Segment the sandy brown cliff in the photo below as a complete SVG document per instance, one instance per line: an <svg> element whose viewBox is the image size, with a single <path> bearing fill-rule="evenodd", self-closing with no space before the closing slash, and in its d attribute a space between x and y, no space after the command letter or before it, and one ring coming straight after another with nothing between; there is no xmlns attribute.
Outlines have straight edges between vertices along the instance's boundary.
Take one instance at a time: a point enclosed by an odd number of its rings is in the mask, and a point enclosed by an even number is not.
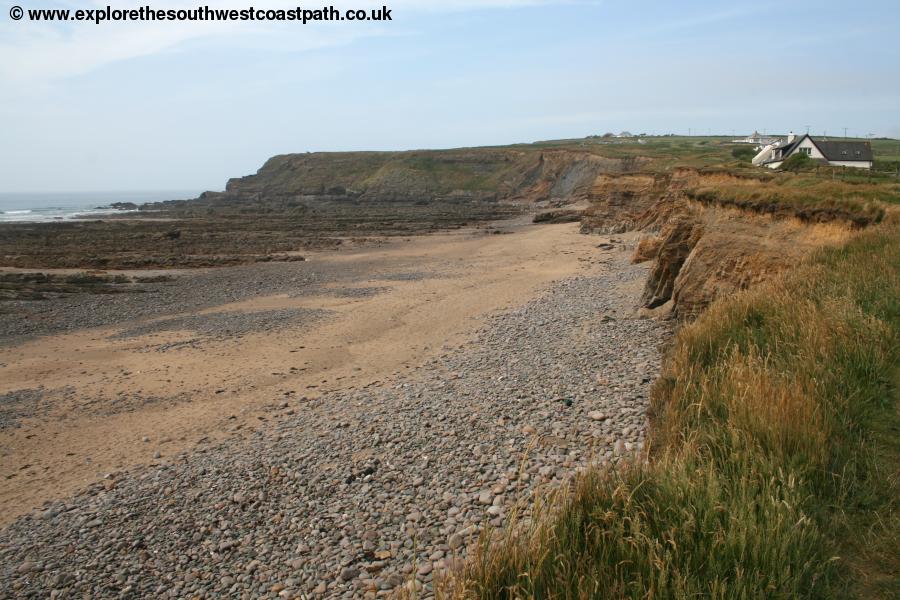
<svg viewBox="0 0 900 600"><path fill-rule="evenodd" d="M775 211L771 204L722 202L697 198L695 189L721 189L743 179L726 173L686 168L664 173L598 177L591 193L592 206L586 212L582 227L583 232L614 233L630 230L643 230L647 235L635 249L635 262L655 261L641 301L648 314L673 315L679 318L694 318L714 299L748 287L796 264L817 247L841 241L858 223L843 212L807 209L794 211L784 205Z"/></svg>

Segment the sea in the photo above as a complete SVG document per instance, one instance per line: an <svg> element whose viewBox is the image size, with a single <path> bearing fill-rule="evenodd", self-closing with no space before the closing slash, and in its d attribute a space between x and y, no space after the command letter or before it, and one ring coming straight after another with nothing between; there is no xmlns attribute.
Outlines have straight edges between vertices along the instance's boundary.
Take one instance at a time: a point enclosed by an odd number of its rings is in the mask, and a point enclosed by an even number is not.
<svg viewBox="0 0 900 600"><path fill-rule="evenodd" d="M177 190L171 191L90 192L58 193L10 193L0 192L0 223L9 222L39 222L95 219L113 213L125 213L130 211L112 209L109 205L119 202L130 202L138 205L148 202L197 198L201 191L195 190Z"/></svg>

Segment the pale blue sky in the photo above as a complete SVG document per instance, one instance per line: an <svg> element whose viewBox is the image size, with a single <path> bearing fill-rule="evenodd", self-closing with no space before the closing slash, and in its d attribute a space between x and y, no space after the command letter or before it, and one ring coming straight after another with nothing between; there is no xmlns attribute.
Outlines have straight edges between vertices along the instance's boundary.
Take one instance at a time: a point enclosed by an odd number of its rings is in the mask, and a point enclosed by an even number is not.
<svg viewBox="0 0 900 600"><path fill-rule="evenodd" d="M435 148L524 142L624 130L653 133L784 131L811 128L814 133L900 135L900 4L896 0L864 1L779 2L460 0L385 0L393 10L393 22L374 25L356 23L316 24L67 24L63 26L9 19L8 10L15 3L31 8L151 5L155 8L194 6L203 1L7 0L0 13L0 192L189 189L222 189L227 178L252 173L272 154L326 150ZM295 5L283 0L209 0L210 5L269 8ZM350 1L337 5L360 8L377 4L370 0Z"/></svg>

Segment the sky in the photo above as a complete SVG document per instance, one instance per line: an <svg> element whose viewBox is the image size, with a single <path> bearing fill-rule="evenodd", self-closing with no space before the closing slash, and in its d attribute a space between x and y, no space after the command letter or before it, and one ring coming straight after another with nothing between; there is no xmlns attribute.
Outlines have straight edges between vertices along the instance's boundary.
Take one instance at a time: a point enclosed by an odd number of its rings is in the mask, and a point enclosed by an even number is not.
<svg viewBox="0 0 900 600"><path fill-rule="evenodd" d="M897 1L727 2L652 0L378 0L334 2L340 9L389 5L391 22L287 23L51 23L10 19L9 8L123 8L149 5L157 9L193 7L204 1L215 7L288 8L298 0L69 0L6 0L0 11L0 192L223 189L227 179L255 172L270 156L290 152L438 148L503 144L616 132L688 134L810 131L815 133L900 136L900 5Z"/></svg>

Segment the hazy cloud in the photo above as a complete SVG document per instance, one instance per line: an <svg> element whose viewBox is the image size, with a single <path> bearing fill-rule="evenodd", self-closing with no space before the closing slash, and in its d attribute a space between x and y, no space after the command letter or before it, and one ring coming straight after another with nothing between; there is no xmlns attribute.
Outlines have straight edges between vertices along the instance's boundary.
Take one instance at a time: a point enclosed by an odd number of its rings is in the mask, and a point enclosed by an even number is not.
<svg viewBox="0 0 900 600"><path fill-rule="evenodd" d="M391 34L390 25L376 23L320 22L303 26L296 23L253 22L119 22L95 24L91 22L34 22L26 18L18 22L7 19L0 23L0 77L19 84L43 81L82 74L111 63L175 50L189 42L206 38L227 38L230 44L238 37L253 36L281 49L302 51L346 44L361 38ZM333 4L339 8L377 8L386 3L395 13L395 19L405 12L437 13L466 10L515 8L551 4L572 4L572 1L548 0L449 0L438 2L431 0L344 0ZM197 0L179 0L160 2L134 0L114 4L117 9L138 8L149 4L156 9L190 9L199 6ZM108 0L87 0L80 2L40 3L40 8L103 9L108 5ZM284 9L297 7L297 0L257 0L255 8ZM210 7L242 9L254 4L245 0L224 0L210 3Z"/></svg>

